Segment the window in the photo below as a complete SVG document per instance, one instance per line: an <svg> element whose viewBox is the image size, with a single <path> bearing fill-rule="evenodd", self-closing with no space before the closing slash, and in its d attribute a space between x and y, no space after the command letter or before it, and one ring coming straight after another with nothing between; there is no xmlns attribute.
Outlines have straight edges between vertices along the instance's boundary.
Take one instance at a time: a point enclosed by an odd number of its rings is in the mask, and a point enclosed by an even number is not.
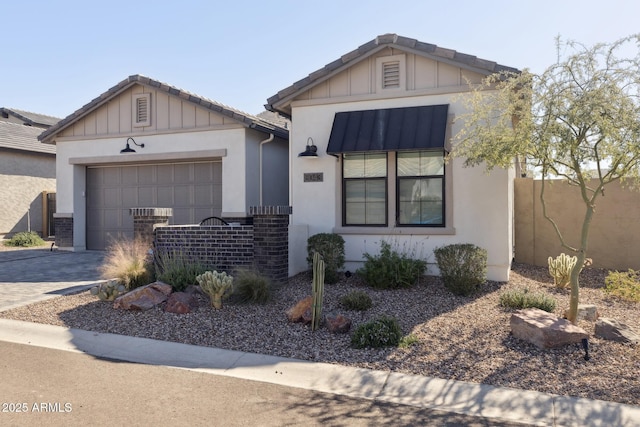
<svg viewBox="0 0 640 427"><path fill-rule="evenodd" d="M385 153L355 153L343 155L343 224L348 225L387 225L387 157Z"/></svg>
<svg viewBox="0 0 640 427"><path fill-rule="evenodd" d="M445 170L443 150L431 150L427 151L406 151L383 153L343 153L343 226L387 226L389 214L395 219L395 226L445 227ZM394 211L389 212L388 197L395 197ZM387 162L395 164L395 168L388 174Z"/></svg>
<svg viewBox="0 0 640 427"><path fill-rule="evenodd" d="M444 157L442 151L421 151L419 152L398 152L397 157L397 213L398 225L407 225L444 226Z"/></svg>
<svg viewBox="0 0 640 427"><path fill-rule="evenodd" d="M145 93L143 94L135 94L133 97L133 103L132 107L133 111L133 123L134 127L141 127L150 126L151 116L151 110L150 112L151 104L151 93Z"/></svg>

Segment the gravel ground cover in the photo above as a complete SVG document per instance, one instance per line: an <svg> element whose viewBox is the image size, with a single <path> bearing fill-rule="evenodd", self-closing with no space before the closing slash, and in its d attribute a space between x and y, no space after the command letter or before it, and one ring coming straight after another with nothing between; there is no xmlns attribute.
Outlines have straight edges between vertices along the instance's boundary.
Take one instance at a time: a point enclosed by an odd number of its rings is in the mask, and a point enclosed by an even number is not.
<svg viewBox="0 0 640 427"><path fill-rule="evenodd" d="M413 374L640 405L640 347L602 340L594 337L594 322L580 321L579 325L590 334L590 361L584 361L584 352L579 344L551 350L541 350L512 336L509 325L510 311L499 306L499 295L506 290L528 288L531 292L544 291L558 300L556 314L561 315L569 303L569 290L556 290L546 268L515 264L508 283L488 282L479 294L467 298L452 295L436 277L425 277L414 288L399 290L374 290L368 287L355 274L334 285L325 285L324 314L343 314L353 320L352 332L358 325L382 315L393 316L398 319L404 334L413 334L419 342L407 348L363 349L350 348L350 334L331 334L325 327L313 333L307 325L288 323L284 312L311 292L311 276L307 273L296 276L275 290L273 300L265 305L247 305L226 303L222 310L211 309L207 297L200 297L200 306L191 314L179 315L164 312L162 305L141 313L113 309L111 303L101 302L87 292L61 297L0 313L0 317L108 333L120 334L345 365ZM613 317L640 331L640 305L623 301L603 293L605 270L587 269L581 275L581 302L596 304L601 317ZM365 312L347 311L340 304L339 299L353 290L365 290L373 299L373 307Z"/></svg>

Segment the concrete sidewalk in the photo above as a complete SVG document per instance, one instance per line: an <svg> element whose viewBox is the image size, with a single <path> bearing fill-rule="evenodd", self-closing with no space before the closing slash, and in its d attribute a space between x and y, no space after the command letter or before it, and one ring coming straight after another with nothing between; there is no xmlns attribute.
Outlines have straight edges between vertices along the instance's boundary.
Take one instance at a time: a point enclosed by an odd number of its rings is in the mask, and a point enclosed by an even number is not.
<svg viewBox="0 0 640 427"><path fill-rule="evenodd" d="M578 426L583 427L640 426L640 407L593 400L569 397L412 375L378 371L204 347L111 334L105 334L48 325L0 319L0 340L15 343L89 354L96 357L186 369L204 373L269 383L346 396L488 418L503 421L543 426Z"/></svg>

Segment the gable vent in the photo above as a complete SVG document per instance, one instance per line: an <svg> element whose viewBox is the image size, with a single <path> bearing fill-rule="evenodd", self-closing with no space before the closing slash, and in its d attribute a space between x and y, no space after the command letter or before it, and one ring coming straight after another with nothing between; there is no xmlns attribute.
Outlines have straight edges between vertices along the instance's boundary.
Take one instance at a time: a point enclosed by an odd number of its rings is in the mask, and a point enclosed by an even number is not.
<svg viewBox="0 0 640 427"><path fill-rule="evenodd" d="M133 116L134 126L139 127L150 126L150 93L146 93L144 94L138 94L134 95L133 102Z"/></svg>
<svg viewBox="0 0 640 427"><path fill-rule="evenodd" d="M148 103L146 99L144 98L139 98L137 101L137 122L146 122L148 119Z"/></svg>
<svg viewBox="0 0 640 427"><path fill-rule="evenodd" d="M383 63L382 70L382 89L393 88L400 88L400 61L394 61L392 62L387 62Z"/></svg>

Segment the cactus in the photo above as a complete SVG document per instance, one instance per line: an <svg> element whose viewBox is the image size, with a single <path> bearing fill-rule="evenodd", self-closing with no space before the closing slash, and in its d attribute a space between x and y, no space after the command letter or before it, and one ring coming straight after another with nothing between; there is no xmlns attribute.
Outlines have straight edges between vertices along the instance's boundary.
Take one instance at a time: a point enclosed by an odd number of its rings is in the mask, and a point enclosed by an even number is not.
<svg viewBox="0 0 640 427"><path fill-rule="evenodd" d="M312 305L312 321L311 326L313 331L319 328L321 321L322 306L324 290L325 264L321 255L316 251L313 256L313 273L312 294L313 298Z"/></svg>
<svg viewBox="0 0 640 427"><path fill-rule="evenodd" d="M233 277L224 272L220 273L216 271L207 271L202 274L195 277L203 291L209 295L213 307L217 309L222 309L222 300L230 295L233 289Z"/></svg>
<svg viewBox="0 0 640 427"><path fill-rule="evenodd" d="M113 301L119 296L126 292L126 287L117 280L110 280L106 282L101 284L90 289L91 294L98 297L102 301Z"/></svg>
<svg viewBox="0 0 640 427"><path fill-rule="evenodd" d="M555 287L564 288L568 286L570 282L570 274L577 262L577 256L572 257L563 253L561 253L558 257L554 259L551 257L548 258L549 271L554 280Z"/></svg>

